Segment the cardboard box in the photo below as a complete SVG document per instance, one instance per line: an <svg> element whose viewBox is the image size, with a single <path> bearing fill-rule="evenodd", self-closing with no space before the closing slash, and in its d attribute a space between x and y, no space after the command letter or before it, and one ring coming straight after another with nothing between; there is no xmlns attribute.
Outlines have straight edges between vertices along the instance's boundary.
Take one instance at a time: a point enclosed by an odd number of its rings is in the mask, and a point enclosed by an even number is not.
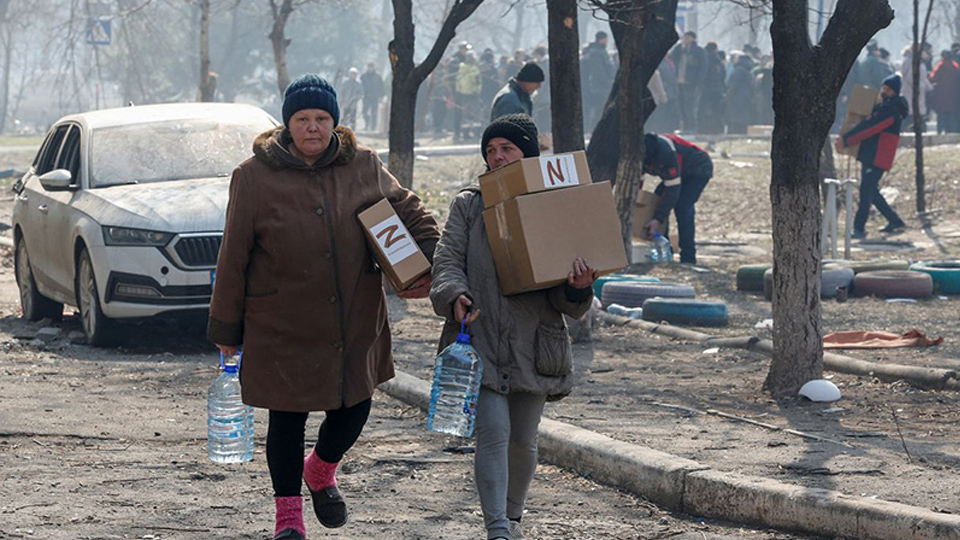
<svg viewBox="0 0 960 540"><path fill-rule="evenodd" d="M636 239L649 241L651 238L645 225L653 219L658 202L660 198L652 192L641 189L638 193L633 219L632 236Z"/></svg>
<svg viewBox="0 0 960 540"><path fill-rule="evenodd" d="M358 215L379 265L396 291L405 290L419 278L431 271L431 265L387 199L383 199Z"/></svg>
<svg viewBox="0 0 960 540"><path fill-rule="evenodd" d="M522 195L554 189L564 188L592 183L584 150L576 152L526 158L481 175L479 181L485 208L491 208L502 202Z"/></svg>
<svg viewBox="0 0 960 540"><path fill-rule="evenodd" d="M856 85L848 102L847 113L851 113L863 117L868 117L871 113L878 100L879 90L868 86Z"/></svg>
<svg viewBox="0 0 960 540"><path fill-rule="evenodd" d="M552 287L565 282L576 258L582 257L601 274L612 273L625 267L627 263L620 227L609 182L592 184L524 195L505 201L483 212L484 221L496 267L502 293L508 295Z"/></svg>
<svg viewBox="0 0 960 540"><path fill-rule="evenodd" d="M842 136L860 122L866 118L866 116L864 116L848 112L839 132L841 137ZM860 145L859 143L851 146L842 148L839 152L841 154L856 157Z"/></svg>

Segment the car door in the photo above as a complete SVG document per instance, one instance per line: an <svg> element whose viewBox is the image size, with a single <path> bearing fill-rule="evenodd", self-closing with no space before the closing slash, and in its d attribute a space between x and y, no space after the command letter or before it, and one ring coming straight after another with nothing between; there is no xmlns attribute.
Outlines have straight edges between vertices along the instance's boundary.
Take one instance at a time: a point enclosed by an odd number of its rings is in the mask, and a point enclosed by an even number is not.
<svg viewBox="0 0 960 540"><path fill-rule="evenodd" d="M59 289L51 278L49 256L49 242L44 233L45 215L49 208L50 201L46 191L40 183L39 177L55 169L56 160L70 126L70 124L57 126L48 134L34 168L25 176L22 188L16 196L16 212L19 216L18 220L27 250L34 277L40 292L46 296L54 296L51 291Z"/></svg>
<svg viewBox="0 0 960 540"><path fill-rule="evenodd" d="M45 248L51 286L56 288L60 293L68 298L74 298L73 224L77 221L72 206L81 184L81 141L82 131L79 125L73 124L69 129L65 136L56 160L54 168L68 170L72 176L72 190L45 191L48 207L46 212L41 211L42 231L47 242Z"/></svg>

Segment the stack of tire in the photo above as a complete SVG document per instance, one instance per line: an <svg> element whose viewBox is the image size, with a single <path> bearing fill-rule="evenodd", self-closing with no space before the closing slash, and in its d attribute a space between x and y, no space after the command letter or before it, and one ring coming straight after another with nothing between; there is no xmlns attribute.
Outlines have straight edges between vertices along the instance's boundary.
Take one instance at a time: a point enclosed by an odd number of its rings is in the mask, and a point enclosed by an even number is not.
<svg viewBox="0 0 960 540"><path fill-rule="evenodd" d="M910 266L907 261L899 260L879 261L824 261L822 269L821 298L833 298L839 289L844 288L858 296L875 296L887 298L923 298L932 295L935 282L942 294L960 293L960 261L931 261ZM746 265L739 268L737 274L737 290L751 292L763 292L766 299L771 301L773 289L773 269L768 265Z"/></svg>
<svg viewBox="0 0 960 540"><path fill-rule="evenodd" d="M933 261L920 261L910 265L909 269L913 271L922 272L927 274L932 278L934 290L938 294L946 295L953 294L960 294L960 261L954 260L935 260Z"/></svg>
<svg viewBox="0 0 960 540"><path fill-rule="evenodd" d="M824 264L821 271L821 298L832 298L836 296L838 289L844 288L849 290L855 276L854 270L850 268L828 264ZM773 267L768 267L763 272L761 289L764 293L764 297L768 300L772 300L773 290ZM751 277L754 281L750 285L756 287L754 283L756 279ZM739 288L739 270L738 272L738 290Z"/></svg>
<svg viewBox="0 0 960 540"><path fill-rule="evenodd" d="M696 300L694 287L685 284L661 282L654 283L634 281L619 280L605 282L602 286L601 300L605 308L611 304L617 304L629 308L642 307L642 318L647 321L700 326L725 326L729 323L728 307L722 302Z"/></svg>

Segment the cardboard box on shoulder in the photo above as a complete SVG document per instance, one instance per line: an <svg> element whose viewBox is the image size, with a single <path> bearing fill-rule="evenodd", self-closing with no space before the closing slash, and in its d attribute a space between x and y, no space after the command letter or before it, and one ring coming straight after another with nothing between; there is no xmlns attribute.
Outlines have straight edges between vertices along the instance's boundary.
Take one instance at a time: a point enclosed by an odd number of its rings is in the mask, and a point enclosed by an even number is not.
<svg viewBox="0 0 960 540"><path fill-rule="evenodd" d="M848 103L847 112L864 117L868 117L871 113L873 108L877 103L879 94L879 90L868 86L858 85L854 88Z"/></svg>
<svg viewBox="0 0 960 540"><path fill-rule="evenodd" d="M403 291L431 270L431 265L387 199L382 200L360 213L358 217L369 241L375 257L381 268L396 291Z"/></svg>
<svg viewBox="0 0 960 540"><path fill-rule="evenodd" d="M548 288L564 283L576 258L581 257L601 274L612 273L625 267L627 263L619 222L614 205L610 183L603 182L564 189L544 191L512 198L484 211L483 217L500 284L501 292L508 295Z"/></svg>
<svg viewBox="0 0 960 540"><path fill-rule="evenodd" d="M591 178L584 150L574 152L527 158L522 159L479 176L479 181L485 208L490 208L502 202L521 195L554 189L563 188L591 183Z"/></svg>

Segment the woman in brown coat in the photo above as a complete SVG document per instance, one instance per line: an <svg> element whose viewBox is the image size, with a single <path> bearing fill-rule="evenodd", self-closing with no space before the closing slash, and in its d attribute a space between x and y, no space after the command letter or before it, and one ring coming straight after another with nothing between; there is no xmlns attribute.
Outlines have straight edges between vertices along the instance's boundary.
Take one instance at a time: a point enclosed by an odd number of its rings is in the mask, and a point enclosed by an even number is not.
<svg viewBox="0 0 960 540"><path fill-rule="evenodd" d="M386 197L427 256L431 260L439 235L437 224L416 195L398 184L371 149L358 145L352 131L338 124L339 107L334 89L321 77L307 73L290 83L283 96L283 127L259 136L254 145L254 156L238 166L233 174L207 335L226 356L243 347L241 378L243 402L270 410L266 452L277 505L275 539L298 540L304 537L300 477L306 481L319 522L327 527L343 526L348 513L334 476L341 458L358 438L369 414L374 387L394 376L385 297L380 276L356 215ZM326 411L316 447L303 459L305 421L311 411ZM425 297L431 283L428 276L400 295L407 298Z"/></svg>
<svg viewBox="0 0 960 540"><path fill-rule="evenodd" d="M573 381L571 348L563 313L578 319L588 310L593 298L591 286L596 276L585 260L573 261L567 283L550 289L507 296L502 296L482 216L484 205L479 188L467 188L454 199L436 253L430 298L437 314L446 318L440 349L454 341L461 319L471 322L472 343L483 361L483 372L476 418L477 446L475 460L475 476L488 539L517 540L523 538L520 525L527 493L537 464L537 430L545 401L563 398L571 391ZM536 126L528 115L513 114L500 117L487 127L482 138L481 150L488 168L495 169L523 158L539 155Z"/></svg>

